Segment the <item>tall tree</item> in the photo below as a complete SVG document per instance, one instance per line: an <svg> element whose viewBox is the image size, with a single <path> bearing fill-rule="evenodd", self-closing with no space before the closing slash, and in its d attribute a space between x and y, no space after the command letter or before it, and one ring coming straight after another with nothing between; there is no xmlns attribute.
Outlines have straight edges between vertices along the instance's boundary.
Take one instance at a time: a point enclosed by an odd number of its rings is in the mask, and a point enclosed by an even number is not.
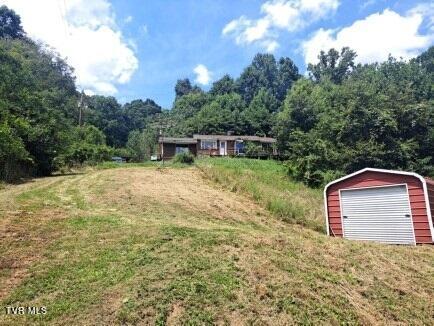
<svg viewBox="0 0 434 326"><path fill-rule="evenodd" d="M143 130L155 115L161 113L162 109L157 103L150 99L146 99L145 101L138 99L124 105L123 108L124 113L126 116L128 128L130 130Z"/></svg>
<svg viewBox="0 0 434 326"><path fill-rule="evenodd" d="M276 89L278 70L275 58L272 54L256 54L251 65L244 69L241 75L237 81L237 90L247 104L249 104L256 94L263 88L267 90L275 96Z"/></svg>
<svg viewBox="0 0 434 326"><path fill-rule="evenodd" d="M193 119L193 127L195 132L202 133L211 133L209 134L218 133L225 133L228 131L233 131L237 134L240 130L239 117L241 111L245 105L240 95L235 93L229 93L231 94L218 95L210 102L203 107Z"/></svg>
<svg viewBox="0 0 434 326"><path fill-rule="evenodd" d="M0 38L21 38L25 36L25 33L21 25L21 18L13 11L4 5L0 7Z"/></svg>
<svg viewBox="0 0 434 326"><path fill-rule="evenodd" d="M399 61L391 57L384 63L358 66L350 72L338 83L327 77L315 81L302 79L296 82L286 98L283 112L279 115L278 138L281 151L288 155L291 174L298 179L317 185L343 173L349 173L367 166L381 168L411 170L426 175L434 175L433 143L434 135L434 105L432 84L433 74L418 58L409 62ZM429 63L429 52L421 55Z"/></svg>
<svg viewBox="0 0 434 326"><path fill-rule="evenodd" d="M276 98L281 102L283 101L288 91L292 86L294 82L300 78L298 68L293 61L289 58L283 58L283 57L279 59L278 66L277 85L276 94Z"/></svg>
<svg viewBox="0 0 434 326"><path fill-rule="evenodd" d="M427 72L431 74L434 73L434 46L431 46L428 50L423 53L413 60L415 62L421 65Z"/></svg>
<svg viewBox="0 0 434 326"><path fill-rule="evenodd" d="M193 88L189 79L187 78L183 79L179 79L176 84L175 86L175 90L176 98L177 99L192 92Z"/></svg>
<svg viewBox="0 0 434 326"><path fill-rule="evenodd" d="M58 55L28 40L2 38L0 43L0 118L13 130L10 134L17 138L17 143L23 143L29 159L24 164L31 165L36 174L43 175L49 174L55 167L54 160L65 148L69 129L73 123L73 119L76 112L77 94L75 87L72 71ZM17 164L15 169L21 169Z"/></svg>
<svg viewBox="0 0 434 326"><path fill-rule="evenodd" d="M261 89L256 95L251 102L247 109L243 111L242 116L243 121L246 129L245 130L247 134L253 135L266 136L270 134L272 128L273 120L273 114L277 111L278 107L278 102L274 95L272 95L269 91L265 89Z"/></svg>
<svg viewBox="0 0 434 326"><path fill-rule="evenodd" d="M352 50L347 47L343 47L340 53L336 50L332 48L326 53L322 50L318 56L319 62L316 64L309 63L307 68L311 77L316 81L320 81L324 79L328 79L336 84L340 84L343 80L349 76L351 72L355 67L354 61L357 55L355 51Z"/></svg>
<svg viewBox="0 0 434 326"><path fill-rule="evenodd" d="M184 78L186 79L179 79L176 84L175 86L175 90L176 98L175 100L180 98L191 93L198 93L202 92L201 88L196 85L193 86L188 78Z"/></svg>
<svg viewBox="0 0 434 326"><path fill-rule="evenodd" d="M155 154L157 147L157 132L154 128L149 128L142 131L136 130L132 131L129 135L128 140L126 147L131 152L133 161L140 162L150 160L151 155Z"/></svg>
<svg viewBox="0 0 434 326"><path fill-rule="evenodd" d="M105 134L108 146L122 147L126 144L128 137L129 130L126 117L120 105L114 97L108 97L97 95L87 98L88 110L85 115L86 120L85 121L95 126Z"/></svg>
<svg viewBox="0 0 434 326"><path fill-rule="evenodd" d="M220 79L213 83L213 84L209 92L212 95L222 95L231 93L235 91L235 83L233 79L227 74Z"/></svg>

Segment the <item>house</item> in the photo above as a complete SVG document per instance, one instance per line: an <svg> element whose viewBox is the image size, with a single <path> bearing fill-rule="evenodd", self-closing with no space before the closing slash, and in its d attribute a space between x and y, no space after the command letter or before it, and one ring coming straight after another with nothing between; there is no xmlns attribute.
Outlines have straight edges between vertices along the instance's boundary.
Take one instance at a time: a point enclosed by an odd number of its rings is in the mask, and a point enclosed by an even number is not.
<svg viewBox="0 0 434 326"><path fill-rule="evenodd" d="M276 142L275 138L243 135L208 135L194 134L192 138L159 137L159 156L163 159L169 159L181 152L189 152L196 156L245 156L266 157L278 155L274 145ZM255 150L250 150L253 146Z"/></svg>
<svg viewBox="0 0 434 326"><path fill-rule="evenodd" d="M434 213L434 181L423 177L416 173L369 168L366 168L331 182L324 188L324 199L325 205L327 234L333 236L356 240L364 240L395 244L434 244L434 238L433 217Z"/></svg>
<svg viewBox="0 0 434 326"><path fill-rule="evenodd" d="M159 155L160 159L171 159L177 154L184 152L189 152L196 156L197 154L197 141L192 138L187 138L165 137L159 137Z"/></svg>

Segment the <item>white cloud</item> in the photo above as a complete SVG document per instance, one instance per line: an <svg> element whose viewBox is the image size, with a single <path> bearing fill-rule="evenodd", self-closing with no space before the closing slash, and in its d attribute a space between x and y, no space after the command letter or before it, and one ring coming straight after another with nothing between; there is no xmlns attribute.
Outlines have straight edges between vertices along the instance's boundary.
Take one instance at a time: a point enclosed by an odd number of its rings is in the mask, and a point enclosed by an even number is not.
<svg viewBox="0 0 434 326"><path fill-rule="evenodd" d="M244 32L245 41L248 43L251 43L255 41L263 39L266 35L270 26L270 22L266 19L259 19L251 24L251 26L247 27Z"/></svg>
<svg viewBox="0 0 434 326"><path fill-rule="evenodd" d="M280 45L277 41L279 31L284 30L291 32L297 31L302 29L316 21L320 20L327 17L335 12L339 5L339 0L271 0L264 3L261 7L262 18L256 19L248 19L244 15L228 23L222 30L222 35L233 37L238 45L246 45L256 43L263 47L268 52L273 52Z"/></svg>
<svg viewBox="0 0 434 326"><path fill-rule="evenodd" d="M148 34L148 29L147 25L143 25L142 27L142 31L145 35Z"/></svg>
<svg viewBox="0 0 434 326"><path fill-rule="evenodd" d="M427 21L427 27L431 29L432 32L434 32L434 3L421 3L409 11L410 16L411 15L422 15Z"/></svg>
<svg viewBox="0 0 434 326"><path fill-rule="evenodd" d="M31 38L42 41L55 49L62 57L66 57L68 63L74 68L78 86L89 93L114 94L118 91L116 85L127 83L139 65L134 52L123 37L115 22L115 16L110 4L107 0L70 0L66 1L56 0L35 1L17 0L0 0L0 5L4 4L13 9L21 16L23 27Z"/></svg>
<svg viewBox="0 0 434 326"><path fill-rule="evenodd" d="M310 63L317 62L317 56L322 49L326 51L332 48L339 49L345 46L349 47L357 52L358 56L356 60L362 63L367 63L386 60L391 53L395 57L407 59L415 56L430 45L434 40L434 34L423 35L419 33L419 29L425 17L422 12L413 10L402 16L393 11L387 9L380 13L376 13L369 16L364 19L356 21L350 26L338 30L324 29L320 29L314 33L310 39L302 43L302 49L306 63Z"/></svg>
<svg viewBox="0 0 434 326"><path fill-rule="evenodd" d="M375 4L377 0L368 0L364 2L358 7L362 10L363 10Z"/></svg>
<svg viewBox="0 0 434 326"><path fill-rule="evenodd" d="M208 69L207 67L202 64L198 64L194 69L196 76L195 82L196 82L202 85L207 85L210 83L211 79L211 73Z"/></svg>
<svg viewBox="0 0 434 326"><path fill-rule="evenodd" d="M268 53L272 53L280 46L278 42L274 40L265 40L262 44L262 45Z"/></svg>
<svg viewBox="0 0 434 326"><path fill-rule="evenodd" d="M125 24L126 23L131 23L133 21L133 17L130 15L128 16L124 19Z"/></svg>

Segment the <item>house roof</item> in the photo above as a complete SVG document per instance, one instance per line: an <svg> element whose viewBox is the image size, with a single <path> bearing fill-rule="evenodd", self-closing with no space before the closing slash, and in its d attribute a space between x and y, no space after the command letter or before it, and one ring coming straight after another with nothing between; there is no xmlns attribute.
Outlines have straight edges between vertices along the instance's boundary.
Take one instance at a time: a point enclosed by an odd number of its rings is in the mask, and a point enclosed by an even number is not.
<svg viewBox="0 0 434 326"><path fill-rule="evenodd" d="M326 185L324 191L326 192L328 188L332 185L353 177L360 174L368 171L375 172L394 174L403 175L407 175L412 176L418 178L424 184L427 180L418 174L417 173L394 170L390 170L373 168L365 168L350 174L342 177L331 182Z"/></svg>
<svg viewBox="0 0 434 326"><path fill-rule="evenodd" d="M252 136L246 135L210 135L194 134L193 137L194 139L213 140L238 140L251 141L255 141L263 143L275 143L276 139L269 137Z"/></svg>
<svg viewBox="0 0 434 326"><path fill-rule="evenodd" d="M164 143L183 144L196 144L197 142L197 140L193 138L185 138L167 137L160 137L159 139L159 143Z"/></svg>

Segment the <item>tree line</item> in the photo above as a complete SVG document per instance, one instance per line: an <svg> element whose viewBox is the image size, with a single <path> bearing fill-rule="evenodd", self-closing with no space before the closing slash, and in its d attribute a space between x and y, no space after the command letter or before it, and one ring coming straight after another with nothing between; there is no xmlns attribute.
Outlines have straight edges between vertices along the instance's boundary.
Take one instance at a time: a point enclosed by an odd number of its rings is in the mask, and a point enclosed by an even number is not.
<svg viewBox="0 0 434 326"><path fill-rule="evenodd" d="M11 180L26 175L47 175L62 167L94 163L109 159L113 155L125 156L135 161L147 160L156 150L158 135L175 136L190 136L194 133L217 134L233 133L275 137L278 141L277 146L291 176L310 185L317 186L339 176L367 166L416 171L425 175L434 175L433 153L434 129L434 46L413 60L405 61L390 57L386 62L362 65L354 63L358 54L348 48L319 53L317 64L308 64L306 76L301 75L298 68L290 58L284 57L277 60L272 54L257 54L237 79L227 75L214 82L210 90L206 92L186 79L179 79L174 87L175 99L171 110L163 109L151 99L138 99L122 105L113 97L84 95L76 89L73 71L59 55L44 45L30 40L21 26L19 16L4 6L0 10L0 180Z"/></svg>
<svg viewBox="0 0 434 326"><path fill-rule="evenodd" d="M257 54L236 80L227 75L214 83L209 92L203 92L196 86L192 86L188 80L179 80L176 87L176 100L168 117L171 135L190 135L194 133L224 133L231 130L235 134L265 135L278 138L278 149L288 168L288 173L294 178L313 186L318 186L343 175L367 167L415 171L428 176L434 176L434 46L410 61L399 60L390 56L386 62L361 65L354 62L358 54L348 48L319 52L318 63L307 65L307 76L301 76L292 60L284 57L277 61L272 54Z"/></svg>
<svg viewBox="0 0 434 326"><path fill-rule="evenodd" d="M44 44L33 41L26 34L22 27L20 18L16 13L5 6L0 6L0 180L12 181L26 176L37 176L48 175L60 168L95 163L110 159L111 155L121 155L130 153L125 147L128 141L129 135L145 129L153 116L161 112L161 107L150 99L133 101L121 106L114 97L97 96L87 96L77 91L73 70L59 55Z"/></svg>

